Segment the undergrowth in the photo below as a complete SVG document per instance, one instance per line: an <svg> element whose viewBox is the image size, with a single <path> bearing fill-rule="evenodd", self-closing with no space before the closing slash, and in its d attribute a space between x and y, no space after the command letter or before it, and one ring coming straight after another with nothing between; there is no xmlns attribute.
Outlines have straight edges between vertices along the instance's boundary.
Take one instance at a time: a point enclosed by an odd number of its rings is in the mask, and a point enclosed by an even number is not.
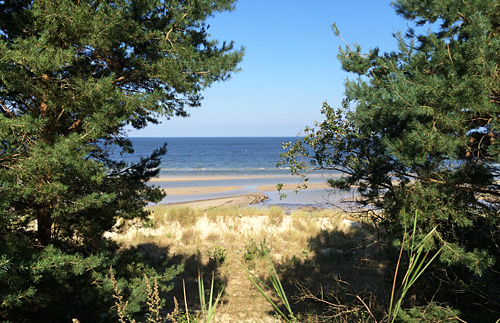
<svg viewBox="0 0 500 323"><path fill-rule="evenodd" d="M426 241L417 240L412 234L416 229L409 225L407 240L403 242L409 252L394 265L394 249L390 243L384 243L382 234L364 218L326 210L307 212L300 210L287 213L282 209L236 208L209 209L204 211L186 208L175 208L159 207L154 210L152 218L156 228L145 228L142 239L138 233L129 244L156 243L169 252L164 256L177 258L186 265L184 278L189 279L203 266L205 275L210 269L215 272L215 286L222 289L223 285L231 282L236 272L247 273L257 289L266 292L274 291L272 307L283 321L292 322L422 322L441 313L449 322L458 321L457 313L441 304L430 303L425 306L407 306L407 293L437 254L428 257L422 248ZM194 312L184 308L173 314L172 322L205 322L201 317L202 307L206 306L205 316L217 318L216 307L210 308L208 301ZM247 304L231 304L231 295L221 294L220 299L225 313L233 307L244 309ZM249 294L247 302L263 302L267 296L260 300L253 298L251 289L242 291ZM193 291L189 290L185 304L193 302ZM435 237L435 232L430 232L428 240ZM212 293L212 301L218 298ZM186 220L181 216L186 211ZM151 290L155 290L151 280Z"/></svg>

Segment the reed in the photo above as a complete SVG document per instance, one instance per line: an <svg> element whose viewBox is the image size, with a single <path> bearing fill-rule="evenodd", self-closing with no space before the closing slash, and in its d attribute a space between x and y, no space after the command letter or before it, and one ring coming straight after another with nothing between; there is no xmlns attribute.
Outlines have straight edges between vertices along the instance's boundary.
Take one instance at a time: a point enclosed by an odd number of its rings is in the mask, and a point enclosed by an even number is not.
<svg viewBox="0 0 500 323"><path fill-rule="evenodd" d="M276 313L281 319L287 323L297 323L298 321L295 314L294 314L280 280L278 275L267 250L263 249L269 265L269 280L271 284L272 288L259 278L255 275L247 268L240 263L239 264L244 270L248 278L257 289L260 293L274 309ZM283 304L288 314L285 314L279 307L267 294L264 290L272 290L281 301Z"/></svg>
<svg viewBox="0 0 500 323"><path fill-rule="evenodd" d="M407 236L406 219L405 221L405 232L401 246L398 260L396 266L390 298L388 317L387 322L394 322L400 312L402 303L407 293L417 280L425 271L439 254L443 247L439 248L429 260L430 250L425 251L425 247L435 238L433 237L438 235L436 226L419 241L416 238L418 214L416 211L414 218L413 227L409 244L408 253L409 264L398 291L398 293L395 293L399 268L401 265L403 250L405 246L405 240ZM404 220L406 217L404 214Z"/></svg>
<svg viewBox="0 0 500 323"><path fill-rule="evenodd" d="M218 293L215 300L213 299L214 293L214 279L215 275L212 271L212 277L209 298L208 303L206 300L204 285L203 281L203 277L199 271L198 276L199 295L200 299L201 313L202 323L211 323L214 319L217 307L220 301L224 288L223 286Z"/></svg>

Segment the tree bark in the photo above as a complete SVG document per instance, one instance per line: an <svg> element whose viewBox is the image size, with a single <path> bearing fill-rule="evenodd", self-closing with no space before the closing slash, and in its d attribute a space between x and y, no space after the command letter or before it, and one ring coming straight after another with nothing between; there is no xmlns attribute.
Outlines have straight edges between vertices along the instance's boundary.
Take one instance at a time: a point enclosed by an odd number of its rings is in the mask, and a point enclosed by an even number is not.
<svg viewBox="0 0 500 323"><path fill-rule="evenodd" d="M52 223L51 219L50 214L46 212L44 207L40 208L40 213L38 217L38 246L40 247L44 247L48 245L50 243L51 239L51 229Z"/></svg>

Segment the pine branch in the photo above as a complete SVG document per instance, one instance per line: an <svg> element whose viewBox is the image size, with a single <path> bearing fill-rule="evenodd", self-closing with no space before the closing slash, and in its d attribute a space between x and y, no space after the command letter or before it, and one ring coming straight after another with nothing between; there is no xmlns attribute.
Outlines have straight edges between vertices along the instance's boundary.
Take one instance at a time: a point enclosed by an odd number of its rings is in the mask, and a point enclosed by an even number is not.
<svg viewBox="0 0 500 323"><path fill-rule="evenodd" d="M2 111L6 117L7 116L8 116L13 119L15 118L14 114L10 111L4 103L4 102L0 100L0 105L3 109L3 111Z"/></svg>

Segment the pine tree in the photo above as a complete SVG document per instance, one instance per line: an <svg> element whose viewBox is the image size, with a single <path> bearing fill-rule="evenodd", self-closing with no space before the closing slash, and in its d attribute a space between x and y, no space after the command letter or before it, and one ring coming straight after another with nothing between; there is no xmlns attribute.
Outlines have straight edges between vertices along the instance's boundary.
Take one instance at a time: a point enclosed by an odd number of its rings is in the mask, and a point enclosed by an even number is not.
<svg viewBox="0 0 500 323"><path fill-rule="evenodd" d="M329 181L333 187L342 190L356 188L362 196L361 204L379 209L376 220L386 225L390 233L401 237L405 223L412 222L414 214L418 214L418 226L421 237L436 227L441 238L435 241L435 246L444 246L440 259L447 266L433 272L449 289L465 293L459 298L443 296L442 300L452 302L472 321L490 321L497 318L500 291L498 278L500 230L498 218L500 207L500 187L498 183L500 152L498 139L500 110L500 2L487 0L469 1L400 0L393 3L398 13L416 24L416 29L409 29L405 35L397 34L398 49L389 53L381 53L377 47L364 54L358 45L343 47L338 55L344 70L355 74L358 78L345 82L346 96L341 108L335 109L325 103L322 110L325 120L306 130L304 139L289 145L288 150L282 157L282 163L291 165L293 172L305 175L315 169L338 171L344 176ZM475 316L478 309L469 307L474 303L484 306L479 317ZM419 25L428 27L425 32L417 32ZM443 287L439 295L446 294ZM339 32L334 25L334 31L339 36Z"/></svg>
<svg viewBox="0 0 500 323"><path fill-rule="evenodd" d="M156 175L161 156L166 152L165 146L153 152L151 156L134 165L114 161L110 156L111 147L120 147L122 153L133 153L133 147L125 135L124 127L142 128L151 123L158 123L160 117L187 116L186 107L200 106L201 91L215 82L228 79L241 60L243 50L235 50L232 43L220 44L209 37L207 20L219 12L233 9L233 0L172 0L106 1L9 0L0 2L0 310L0 318L7 320L51 321L71 318L77 307L91 306L95 317L102 317L102 299L98 301L89 291L91 283L101 277L117 259L113 253L113 244L103 238L103 233L111 228L118 218L146 217L144 206L149 202L159 201L163 196L161 191L146 184L147 180Z"/></svg>

